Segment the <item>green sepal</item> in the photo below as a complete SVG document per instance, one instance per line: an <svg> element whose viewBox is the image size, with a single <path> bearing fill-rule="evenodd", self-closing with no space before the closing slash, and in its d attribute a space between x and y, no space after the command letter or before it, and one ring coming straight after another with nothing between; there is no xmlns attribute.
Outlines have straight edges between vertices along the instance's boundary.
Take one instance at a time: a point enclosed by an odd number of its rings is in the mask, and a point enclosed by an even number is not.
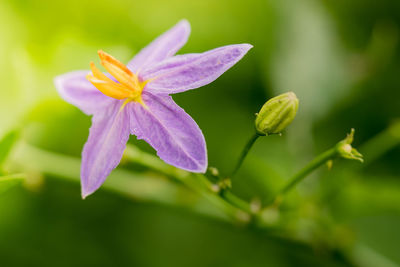
<svg viewBox="0 0 400 267"><path fill-rule="evenodd" d="M347 135L345 139L341 141L336 145L336 149L340 157L347 159L357 160L358 161L363 162L363 155L360 153L354 148L351 145L354 139L354 136L355 130L351 128L351 132Z"/></svg>

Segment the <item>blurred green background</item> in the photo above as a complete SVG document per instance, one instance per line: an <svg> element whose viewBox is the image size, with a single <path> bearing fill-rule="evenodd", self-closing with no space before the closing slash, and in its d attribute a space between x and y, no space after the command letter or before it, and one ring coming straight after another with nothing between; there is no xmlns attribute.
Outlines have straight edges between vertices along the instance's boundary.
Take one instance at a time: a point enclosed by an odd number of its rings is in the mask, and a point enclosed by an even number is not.
<svg viewBox="0 0 400 267"><path fill-rule="evenodd" d="M0 266L400 266L400 155L399 98L400 56L399 52L400 0L337 0L333 1L301 0L206 0L198 1L176 0L51 1L23 0L1 0L0 5L0 137L14 127L20 127L23 142L52 153L53 157L39 157L27 152L13 152L5 167L24 171L28 176L25 182L0 194ZM336 161L331 171L322 168L290 194L285 207L271 227L284 236L229 222L205 200L193 193L182 192L181 198L171 199L168 190L183 189L133 164L122 164L120 175L137 182L122 195L103 188L84 201L80 197L80 186L76 181L61 179L55 173L70 170L79 174L79 156L90 126L90 118L60 99L53 84L54 76L73 70L88 69L90 61L97 61L97 49L104 49L125 63L141 48L183 18L188 19L192 27L191 37L180 53L198 52L233 43L250 43L255 46L238 64L213 83L200 89L176 95L174 99L195 119L203 131L207 142L210 166L216 166L225 174L231 170L243 146L253 131L254 115L268 98L286 91L294 91L301 101L297 119L283 135L260 139L246 160L242 169L232 182L235 193L248 200L256 197L262 202L292 174L316 155L340 141L353 126L356 130L355 145L365 157L365 163ZM148 145L131 137L131 143L150 153L154 153ZM149 185L151 179L164 182ZM44 170L43 164L51 167L51 171Z"/></svg>

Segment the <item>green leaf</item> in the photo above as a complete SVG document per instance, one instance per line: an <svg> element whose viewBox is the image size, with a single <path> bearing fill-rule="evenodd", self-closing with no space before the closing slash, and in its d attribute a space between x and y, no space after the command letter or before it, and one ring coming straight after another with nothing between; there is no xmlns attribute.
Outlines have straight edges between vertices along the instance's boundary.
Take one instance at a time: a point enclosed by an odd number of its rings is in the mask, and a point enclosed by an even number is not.
<svg viewBox="0 0 400 267"><path fill-rule="evenodd" d="M0 168L7 158L13 146L16 142L18 140L19 134L20 133L19 130L13 130L9 132L0 140Z"/></svg>
<svg viewBox="0 0 400 267"><path fill-rule="evenodd" d="M12 187L21 183L25 178L25 174L19 173L20 174L15 174L4 176L0 176L0 194L3 193Z"/></svg>

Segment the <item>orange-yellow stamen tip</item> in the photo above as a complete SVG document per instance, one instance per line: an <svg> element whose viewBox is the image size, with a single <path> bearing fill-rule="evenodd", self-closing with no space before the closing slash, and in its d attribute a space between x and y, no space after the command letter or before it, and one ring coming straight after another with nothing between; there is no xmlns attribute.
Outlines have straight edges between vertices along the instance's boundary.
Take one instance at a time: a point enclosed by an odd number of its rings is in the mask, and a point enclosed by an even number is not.
<svg viewBox="0 0 400 267"><path fill-rule="evenodd" d="M144 104L141 98L141 94L143 89L147 82L148 81L140 82L138 76L133 73L122 63L110 55L100 49L98 52L101 62L101 64L118 82L113 81L97 68L93 62L90 62L90 67L92 71L92 75L90 74L86 77L92 84L104 94L113 98L118 99L126 99L129 101L135 101Z"/></svg>

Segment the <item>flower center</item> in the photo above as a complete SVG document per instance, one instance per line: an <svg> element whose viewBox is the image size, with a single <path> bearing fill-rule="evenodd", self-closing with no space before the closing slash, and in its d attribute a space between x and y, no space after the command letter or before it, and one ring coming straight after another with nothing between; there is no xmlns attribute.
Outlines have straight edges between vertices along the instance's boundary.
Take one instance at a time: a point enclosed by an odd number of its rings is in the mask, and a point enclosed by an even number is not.
<svg viewBox="0 0 400 267"><path fill-rule="evenodd" d="M148 81L141 82L136 74L132 73L125 65L110 55L99 49L98 54L101 61L101 65L119 82L115 82L98 69L93 62L89 63L93 74L87 74L86 79L90 82L100 91L104 94L110 97L121 100L126 98L126 101L134 101L139 103L144 104L142 100L141 96L143 89L147 82Z"/></svg>

